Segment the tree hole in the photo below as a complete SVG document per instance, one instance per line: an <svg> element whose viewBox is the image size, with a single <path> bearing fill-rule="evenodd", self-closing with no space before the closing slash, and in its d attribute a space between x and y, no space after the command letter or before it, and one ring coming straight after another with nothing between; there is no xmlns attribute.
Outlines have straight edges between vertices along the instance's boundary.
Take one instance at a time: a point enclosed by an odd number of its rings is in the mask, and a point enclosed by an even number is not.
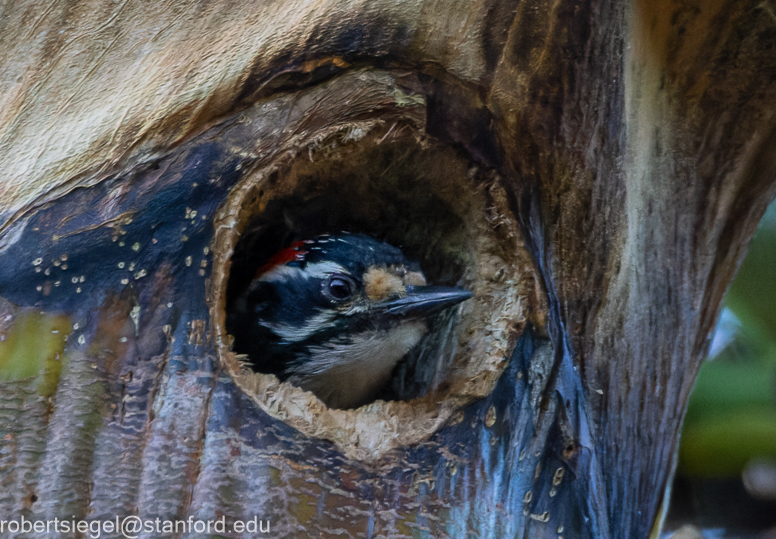
<svg viewBox="0 0 776 539"><path fill-rule="evenodd" d="M359 129L353 125L289 155L272 166L254 172L233 194L219 217L214 252L223 262L223 273L214 271L214 306L222 358L238 384L265 410L308 434L333 440L352 456L367 458L397 445L425 438L463 404L490 394L525 320L527 297L534 289L531 263L496 172L477 167L460 149L429 138L407 126L370 125ZM248 366L240 349L231 350L230 325L227 317L256 274L278 251L299 240L343 232L365 235L400 249L406 257L418 263L430 285L466 288L474 297L429 319L430 331L396 366L390 378L372 403L354 410L333 410L304 392Z"/></svg>
<svg viewBox="0 0 776 539"><path fill-rule="evenodd" d="M450 287L470 287L474 277L466 268L475 262L467 242L466 228L461 215L460 201L436 192L425 181L428 156L419 154L408 144L398 144L376 149L335 163L298 162L282 175L295 186L292 193L280 193L263 203L261 190L257 199L258 211L250 220L235 247L226 298L227 312L232 312L239 297L246 291L258 269L262 267L278 252L293 243L326 234L363 234L400 249L408 260L419 264L429 284ZM396 366L390 379L374 397L383 400L408 400L422 396L439 387L455 353L462 309L454 307L427 318L428 331L418 344L411 349ZM435 159L450 162L450 156L436 155ZM235 332L227 316L227 332ZM234 352L241 354L247 351L235 347ZM255 370L259 372L265 372L259 363ZM487 178L479 177L475 181L486 182Z"/></svg>

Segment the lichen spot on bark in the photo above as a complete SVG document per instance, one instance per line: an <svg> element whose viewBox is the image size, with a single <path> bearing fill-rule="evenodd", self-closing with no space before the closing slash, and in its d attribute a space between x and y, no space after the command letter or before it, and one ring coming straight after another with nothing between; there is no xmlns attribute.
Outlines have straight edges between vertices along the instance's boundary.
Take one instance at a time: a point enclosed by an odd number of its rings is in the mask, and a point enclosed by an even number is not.
<svg viewBox="0 0 776 539"><path fill-rule="evenodd" d="M70 320L66 315L48 313L33 309L24 309L12 308L8 302L0 302L0 383L26 381L32 383L39 395L46 397L53 395L58 387L63 366L67 359L64 351L66 342L71 330Z"/></svg>

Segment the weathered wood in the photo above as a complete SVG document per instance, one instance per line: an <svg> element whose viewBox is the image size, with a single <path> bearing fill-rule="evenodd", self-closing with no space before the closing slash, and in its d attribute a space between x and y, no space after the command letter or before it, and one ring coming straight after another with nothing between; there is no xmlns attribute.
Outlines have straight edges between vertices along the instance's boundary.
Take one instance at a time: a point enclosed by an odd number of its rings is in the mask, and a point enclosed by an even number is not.
<svg viewBox="0 0 776 539"><path fill-rule="evenodd" d="M519 215L542 221L541 227L525 222L547 280L558 340L564 340L588 388L601 465L612 533L639 536L645 528L644 513L653 514L657 510L655 492L665 484L687 398L719 312L721 299L737 267L748 240L774 192L774 54L774 20L771 5L742 2L706 2L689 4L635 2L617 5L557 6L542 19L516 20L503 75L496 75L494 86L508 97L497 96L498 109L505 112L500 131L508 162L522 182L516 198ZM541 29L544 39L527 41L522 27ZM581 13L596 13L589 20Z"/></svg>
<svg viewBox="0 0 776 539"><path fill-rule="evenodd" d="M145 518L270 519L273 536L646 537L660 516L686 400L724 294L758 220L776 187L774 100L776 17L768 2L573 2L563 1L234 3L216 0L186 3L29 2L0 7L0 344L0 517L105 519L132 514ZM483 258L466 249L464 280L493 292L482 300L496 315L509 307L508 324L486 319L492 335L471 337L470 362L462 341L445 386L411 403L376 403L358 411L327 411L311 397L268 379L242 380L219 323L233 228L243 227L229 201L253 185L274 185L276 195L316 167L298 162L347 155L389 156L389 147L459 162L473 194L454 195L481 208L502 249L492 257L525 277L520 278L473 270ZM436 197L441 164L410 168ZM518 267L523 240L507 232L518 221L535 269Z"/></svg>

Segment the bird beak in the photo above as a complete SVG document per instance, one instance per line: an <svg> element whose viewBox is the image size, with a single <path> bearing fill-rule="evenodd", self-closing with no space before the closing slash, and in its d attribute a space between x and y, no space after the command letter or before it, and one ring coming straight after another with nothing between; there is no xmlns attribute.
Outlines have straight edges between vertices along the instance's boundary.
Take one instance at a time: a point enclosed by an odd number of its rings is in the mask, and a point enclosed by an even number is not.
<svg viewBox="0 0 776 539"><path fill-rule="evenodd" d="M424 286L407 286L404 296L385 302L379 307L386 315L404 317L424 317L444 310L472 297L472 292L458 287Z"/></svg>

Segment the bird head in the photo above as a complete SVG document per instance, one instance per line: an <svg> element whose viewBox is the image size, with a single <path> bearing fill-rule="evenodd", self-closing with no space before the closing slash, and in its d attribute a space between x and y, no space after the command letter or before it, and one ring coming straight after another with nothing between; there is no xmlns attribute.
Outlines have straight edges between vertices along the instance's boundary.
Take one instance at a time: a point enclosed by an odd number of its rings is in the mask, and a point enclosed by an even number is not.
<svg viewBox="0 0 776 539"><path fill-rule="evenodd" d="M417 344L428 330L426 318L472 297L471 292L457 287L429 286L418 264L407 259L400 249L364 235L342 233L296 242L277 253L259 269L248 287L235 301L227 320L227 328L234 337L234 351L246 355L257 371L271 373L315 394L329 406L337 408L351 408L369 401L389 379L396 364Z"/></svg>

